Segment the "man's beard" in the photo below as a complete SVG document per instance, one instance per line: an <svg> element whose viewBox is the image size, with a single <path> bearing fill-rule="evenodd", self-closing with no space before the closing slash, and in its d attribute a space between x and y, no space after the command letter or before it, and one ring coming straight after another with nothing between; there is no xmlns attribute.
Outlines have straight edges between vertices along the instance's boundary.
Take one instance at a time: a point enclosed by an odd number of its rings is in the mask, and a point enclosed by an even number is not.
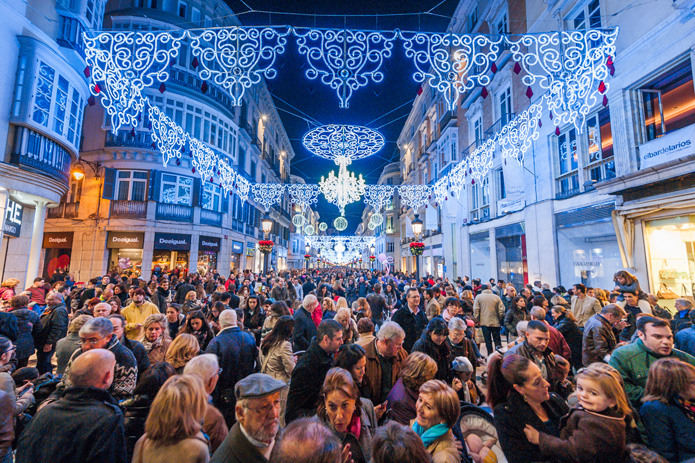
<svg viewBox="0 0 695 463"><path fill-rule="evenodd" d="M259 430L253 433L249 433L253 438L259 441L264 442L269 442L274 439L277 434L279 426L279 420L275 420L274 423L263 427Z"/></svg>

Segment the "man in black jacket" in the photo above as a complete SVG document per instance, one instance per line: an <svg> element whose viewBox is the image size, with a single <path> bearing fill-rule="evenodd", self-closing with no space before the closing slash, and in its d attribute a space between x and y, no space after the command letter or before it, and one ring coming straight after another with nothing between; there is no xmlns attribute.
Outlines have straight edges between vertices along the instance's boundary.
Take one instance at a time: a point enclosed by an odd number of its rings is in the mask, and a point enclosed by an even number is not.
<svg viewBox="0 0 695 463"><path fill-rule="evenodd" d="M175 297L175 302L179 304L184 304L186 294L190 291L195 291L195 287L190 283L190 276L186 276L183 283L178 286ZM166 311L166 306L164 311Z"/></svg>
<svg viewBox="0 0 695 463"><path fill-rule="evenodd" d="M418 291L415 287L411 287L408 291L406 297L407 304L397 311L392 318L392 321L398 323L405 332L405 339L402 346L409 354L414 344L421 335L428 322L425 312L419 308L420 299L420 295Z"/></svg>
<svg viewBox="0 0 695 463"><path fill-rule="evenodd" d="M373 287L374 292L369 294L366 298L372 312L372 320L376 328L379 327L383 324L384 318L388 310L385 298L381 294L381 285L377 283Z"/></svg>
<svg viewBox="0 0 695 463"><path fill-rule="evenodd" d="M342 324L330 318L322 321L317 330L317 335L311 342L310 346L298 361L292 373L286 407L285 421L289 424L293 420L306 416L314 415L322 386L327 373L334 364L334 355L339 349L342 344Z"/></svg>
<svg viewBox="0 0 695 463"><path fill-rule="evenodd" d="M315 295L310 294L304 297L302 306L294 313L294 326L292 339L294 352L305 351L309 346L313 337L317 336L317 330L312 318L312 313L318 305L318 301Z"/></svg>
<svg viewBox="0 0 695 463"><path fill-rule="evenodd" d="M124 347L131 351L136 361L139 378L142 373L150 367L150 361L146 350L141 342L134 340L129 340L125 335L125 317L119 314L112 314L107 317L113 323L113 334Z"/></svg>
<svg viewBox="0 0 695 463"><path fill-rule="evenodd" d="M51 361L52 357L55 352L57 342L66 336L69 320L68 312L66 307L63 302L63 294L56 292L50 292L46 298L46 308L40 318L41 328L35 342L37 353L37 369L41 375L48 372L52 372L53 367Z"/></svg>
<svg viewBox="0 0 695 463"><path fill-rule="evenodd" d="M81 462L90 463L126 463L123 414L107 391L113 382L116 360L114 354L106 349L92 349L74 360L70 373L70 379L73 385L60 399L47 405L36 414L20 437L16 457L16 463L50 462L55 463Z"/></svg>

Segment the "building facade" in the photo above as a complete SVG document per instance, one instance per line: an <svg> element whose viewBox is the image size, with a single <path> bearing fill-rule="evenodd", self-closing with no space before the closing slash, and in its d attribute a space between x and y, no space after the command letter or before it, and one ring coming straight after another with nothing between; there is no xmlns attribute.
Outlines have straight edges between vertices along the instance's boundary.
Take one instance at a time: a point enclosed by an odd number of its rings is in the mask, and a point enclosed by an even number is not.
<svg viewBox="0 0 695 463"><path fill-rule="evenodd" d="M58 2L39 2L31 1L6 1L0 7L3 19L0 31L0 44L4 52L5 64L0 71L0 143L2 150L0 161L0 212L4 218L0 254L0 280L15 278L21 280L18 289L27 287L40 272L44 246L63 246L62 238L44 236L46 210L57 206L68 190L70 165L79 155L84 107L89 96L88 81L84 74L85 63L80 34L86 29L100 30L105 2L98 0L75 0L65 4Z"/></svg>
<svg viewBox="0 0 695 463"><path fill-rule="evenodd" d="M110 122L98 100L86 110L80 159L84 178L70 178L70 188L59 207L49 212L45 236L66 237L60 249L45 249L46 262L56 257L69 264L71 273L79 280L113 271L133 273L147 279L153 270L164 271L176 269L202 273L215 269L224 275L246 269L261 272L264 260L255 243L265 238L260 226L261 218L267 213L275 222L268 238L276 242L268 263L275 269L287 268L290 217L288 199L267 211L249 201L243 202L235 195L226 196L218 185L202 180L192 169L191 158L185 154L163 166L161 155L152 142L146 118L140 126L112 132ZM199 79L190 47L184 44L177 59L170 67L170 77L163 88L145 89L150 102L183 128L189 135L205 143L228 161L251 183L288 182L290 174L290 163L294 155L288 138L264 81L247 90L241 106L232 106L230 96L221 88ZM240 25L230 8L222 1L177 1L133 0L107 6L105 26L113 30L142 31ZM44 276L50 276L54 267L43 265Z"/></svg>

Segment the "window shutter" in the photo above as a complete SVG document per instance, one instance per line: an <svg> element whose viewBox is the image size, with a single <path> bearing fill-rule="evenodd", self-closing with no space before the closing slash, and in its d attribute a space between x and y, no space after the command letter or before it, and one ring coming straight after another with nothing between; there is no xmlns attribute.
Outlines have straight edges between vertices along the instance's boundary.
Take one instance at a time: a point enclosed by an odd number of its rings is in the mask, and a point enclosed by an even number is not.
<svg viewBox="0 0 695 463"><path fill-rule="evenodd" d="M221 212L224 213L228 213L229 209L229 202L233 197L231 193L227 196L222 190L221 197Z"/></svg>
<svg viewBox="0 0 695 463"><path fill-rule="evenodd" d="M112 200L116 198L115 197L116 184L117 170L113 168L105 168L103 189L102 192L102 198Z"/></svg>
<svg viewBox="0 0 695 463"><path fill-rule="evenodd" d="M161 182L161 171L155 170L151 170L149 177L149 200L157 201L158 202L160 198Z"/></svg>
<svg viewBox="0 0 695 463"><path fill-rule="evenodd" d="M197 206L202 206L202 199L203 195L201 193L201 181L199 177L194 178L192 198L192 206L196 207Z"/></svg>

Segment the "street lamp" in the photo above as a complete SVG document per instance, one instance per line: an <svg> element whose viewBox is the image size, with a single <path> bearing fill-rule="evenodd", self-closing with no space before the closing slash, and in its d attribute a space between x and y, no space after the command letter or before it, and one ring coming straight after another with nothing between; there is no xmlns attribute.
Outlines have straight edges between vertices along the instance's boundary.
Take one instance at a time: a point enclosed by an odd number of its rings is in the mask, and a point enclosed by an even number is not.
<svg viewBox="0 0 695 463"><path fill-rule="evenodd" d="M306 244L305 247L305 256L310 254L309 253L311 248L309 244ZM305 257L307 272L309 269L309 258L307 258Z"/></svg>
<svg viewBox="0 0 695 463"><path fill-rule="evenodd" d="M371 258L373 256L375 256L375 247L376 246L372 245L370 247L370 255L371 269L372 271L374 268L374 262Z"/></svg>
<svg viewBox="0 0 695 463"><path fill-rule="evenodd" d="M93 162L83 159L81 159L72 167L71 172L73 178L77 181L81 181L85 176L85 170L83 164L87 165L91 168L95 175L96 179L100 178L99 171L101 164L97 162Z"/></svg>
<svg viewBox="0 0 695 463"><path fill-rule="evenodd" d="M317 251L317 259L319 259L321 258L321 251L319 248ZM320 263L320 259L319 261L317 265L317 267L320 269L321 268Z"/></svg>
<svg viewBox="0 0 695 463"><path fill-rule="evenodd" d="M423 221L420 219L418 214L415 214L415 217L411 223L412 229L414 234L417 241L419 241L422 232L423 226ZM416 263L416 276L418 284L419 284L420 273L420 269L419 256L415 255Z"/></svg>
<svg viewBox="0 0 695 463"><path fill-rule="evenodd" d="M268 240L271 229L272 231L273 222L269 216L265 216L261 221L262 230L264 234L264 240ZM264 254L264 273L268 274L269 266L269 252Z"/></svg>

